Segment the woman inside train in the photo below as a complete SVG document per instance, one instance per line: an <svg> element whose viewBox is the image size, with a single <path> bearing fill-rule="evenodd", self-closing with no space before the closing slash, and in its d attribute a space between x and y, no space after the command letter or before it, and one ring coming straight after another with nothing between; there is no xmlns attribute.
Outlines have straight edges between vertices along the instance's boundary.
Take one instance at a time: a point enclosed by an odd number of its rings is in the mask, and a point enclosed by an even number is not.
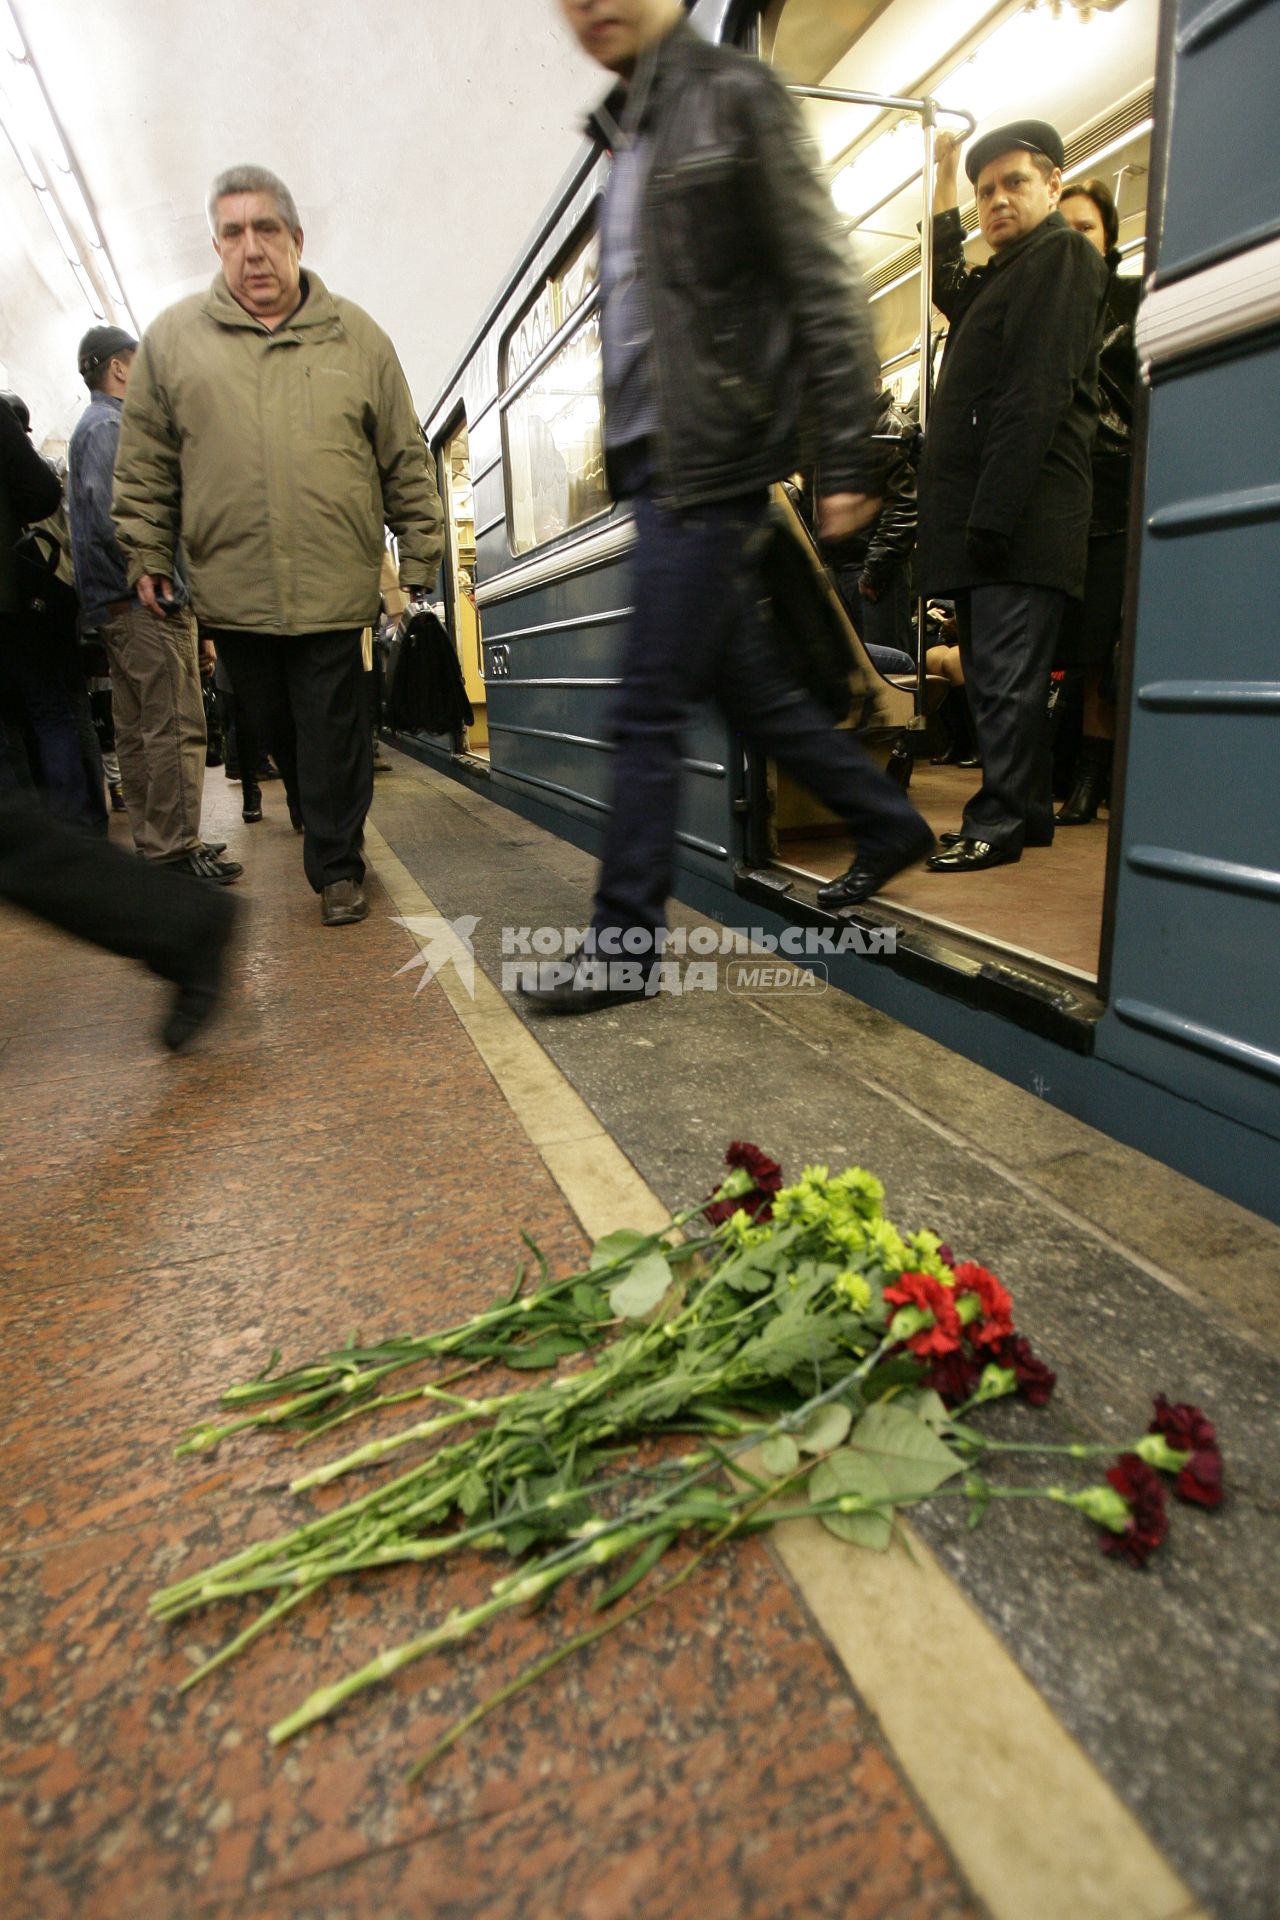
<svg viewBox="0 0 1280 1920"><path fill-rule="evenodd" d="M1133 410L1137 371L1134 326L1142 287L1138 278L1120 276L1119 215L1108 184L1096 177L1067 184L1058 203L1062 217L1096 247L1111 268L1104 318L1099 367L1099 423L1092 456L1093 500L1084 601L1069 602L1059 646L1058 666L1084 668L1083 736L1072 791L1055 818L1058 826L1089 824L1109 797L1126 564L1126 534L1133 461Z"/></svg>

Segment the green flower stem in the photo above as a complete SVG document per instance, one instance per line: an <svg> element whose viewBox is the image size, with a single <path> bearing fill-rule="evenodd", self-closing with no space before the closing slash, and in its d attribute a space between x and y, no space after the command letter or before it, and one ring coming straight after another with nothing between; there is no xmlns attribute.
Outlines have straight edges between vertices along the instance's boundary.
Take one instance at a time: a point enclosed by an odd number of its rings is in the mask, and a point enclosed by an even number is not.
<svg viewBox="0 0 1280 1920"><path fill-rule="evenodd" d="M1139 1443L1133 1441L1053 1444L1034 1442L1015 1442L992 1439L977 1430L949 1421L946 1430L948 1436L980 1451L987 1452L1068 1457L1081 1460L1113 1456L1119 1452L1134 1451Z"/></svg>
<svg viewBox="0 0 1280 1920"><path fill-rule="evenodd" d="M739 1530L749 1515L802 1475L798 1472L749 1504L718 1529L714 1537L679 1570L638 1601L594 1627L581 1632L527 1668L521 1675L483 1700L452 1727L409 1770L405 1778L413 1782L483 1718L531 1686L571 1656L624 1625L682 1586L705 1560Z"/></svg>
<svg viewBox="0 0 1280 1920"><path fill-rule="evenodd" d="M272 1625L308 1597L314 1591L314 1587L304 1586L278 1600L265 1610L256 1620L186 1677L179 1685L179 1693L186 1692L229 1661Z"/></svg>

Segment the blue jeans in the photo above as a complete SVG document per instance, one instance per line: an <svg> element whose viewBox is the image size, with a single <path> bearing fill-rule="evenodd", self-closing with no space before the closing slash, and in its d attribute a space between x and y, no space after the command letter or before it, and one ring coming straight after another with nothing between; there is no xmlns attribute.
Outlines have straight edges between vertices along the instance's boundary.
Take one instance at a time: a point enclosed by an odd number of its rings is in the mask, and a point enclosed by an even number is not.
<svg viewBox="0 0 1280 1920"><path fill-rule="evenodd" d="M863 856L913 850L929 837L927 826L896 784L878 769L851 732L837 727L794 677L759 612L760 587L746 549L767 511L767 496L757 494L677 512L659 507L647 490L634 495L638 542L634 557L632 615L624 650L620 693L614 715L614 794L592 920L593 931L640 929L655 937L664 924L675 849L682 741L698 703L714 699L737 730L845 820Z"/></svg>

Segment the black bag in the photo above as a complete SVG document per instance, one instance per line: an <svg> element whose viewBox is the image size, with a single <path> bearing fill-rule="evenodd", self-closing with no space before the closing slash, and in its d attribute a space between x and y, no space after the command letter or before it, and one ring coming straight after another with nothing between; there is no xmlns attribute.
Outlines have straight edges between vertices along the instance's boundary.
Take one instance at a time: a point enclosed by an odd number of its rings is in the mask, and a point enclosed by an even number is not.
<svg viewBox="0 0 1280 1920"><path fill-rule="evenodd" d="M862 691L858 663L850 641L846 615L814 549L806 549L796 525L778 505L770 506L761 530L758 564L778 649L805 688L836 723L847 719Z"/></svg>
<svg viewBox="0 0 1280 1920"><path fill-rule="evenodd" d="M14 545L15 579L21 615L29 630L52 645L75 647L77 639L79 604L75 590L58 577L57 568L61 552L60 542L49 529L37 528L24 533Z"/></svg>
<svg viewBox="0 0 1280 1920"><path fill-rule="evenodd" d="M474 715L466 693L460 662L448 633L434 613L424 609L413 615L401 633L387 699L386 718L390 730L454 736L473 723Z"/></svg>

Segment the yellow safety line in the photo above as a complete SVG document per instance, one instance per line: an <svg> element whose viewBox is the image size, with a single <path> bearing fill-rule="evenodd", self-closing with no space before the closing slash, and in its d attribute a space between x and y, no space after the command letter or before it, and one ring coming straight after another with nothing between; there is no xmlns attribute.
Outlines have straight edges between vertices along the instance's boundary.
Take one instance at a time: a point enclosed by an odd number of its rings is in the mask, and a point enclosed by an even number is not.
<svg viewBox="0 0 1280 1920"><path fill-rule="evenodd" d="M914 1531L904 1526L908 1547L879 1555L839 1542L814 1521L777 1527L770 1537L774 1550L862 1696L960 1868L995 1920L1211 1920L982 1617ZM589 1238L623 1226L650 1232L670 1214L478 965L471 994L456 967L447 964L434 978ZM403 918L445 919L377 830L366 824L366 853L382 885ZM439 952L439 928L429 942Z"/></svg>

